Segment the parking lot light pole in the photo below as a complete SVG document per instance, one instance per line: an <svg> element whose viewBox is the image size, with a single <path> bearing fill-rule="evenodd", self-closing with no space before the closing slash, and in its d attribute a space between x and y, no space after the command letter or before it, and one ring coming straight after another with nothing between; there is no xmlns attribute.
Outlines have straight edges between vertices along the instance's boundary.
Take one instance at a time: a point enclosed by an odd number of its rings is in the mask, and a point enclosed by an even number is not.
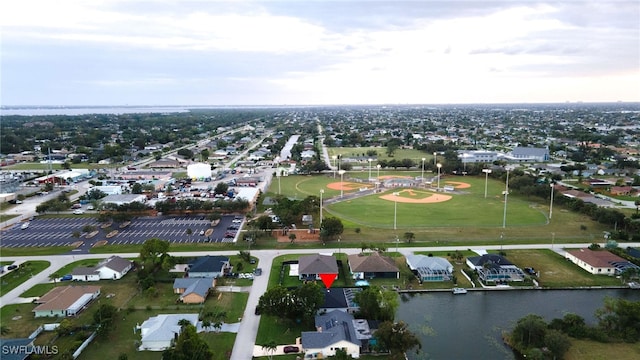
<svg viewBox="0 0 640 360"><path fill-rule="evenodd" d="M482 173L483 171L485 174L485 190L484 197L486 200L487 196L487 190L488 178L488 174L492 172L492 170L490 169L482 169Z"/></svg>
<svg viewBox="0 0 640 360"><path fill-rule="evenodd" d="M397 228L397 196L399 196L399 192L395 192L393 193L394 197L394 230L398 229Z"/></svg>
<svg viewBox="0 0 640 360"><path fill-rule="evenodd" d="M340 196L342 199L343 195L343 176L345 172L344 170L339 170L338 172L340 176Z"/></svg>

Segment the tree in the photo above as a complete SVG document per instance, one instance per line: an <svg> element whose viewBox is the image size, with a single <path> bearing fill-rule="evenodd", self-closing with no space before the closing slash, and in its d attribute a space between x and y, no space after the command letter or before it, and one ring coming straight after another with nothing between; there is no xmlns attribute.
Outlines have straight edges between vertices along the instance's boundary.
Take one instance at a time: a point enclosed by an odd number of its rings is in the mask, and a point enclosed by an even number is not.
<svg viewBox="0 0 640 360"><path fill-rule="evenodd" d="M415 239L415 234L412 232L405 232L404 235L404 239L409 243L411 243L412 240Z"/></svg>
<svg viewBox="0 0 640 360"><path fill-rule="evenodd" d="M416 348L420 350L422 346L416 335L409 330L407 324L401 321L396 323L389 321L385 321L379 325L378 331L375 331L374 336L378 343L378 347L382 350L386 350L390 352L390 359L404 359L404 353L412 349Z"/></svg>
<svg viewBox="0 0 640 360"><path fill-rule="evenodd" d="M327 217L329 218L324 218L321 224L320 229L320 238L323 242L325 241L335 239L344 232L344 227L340 219L333 217Z"/></svg>
<svg viewBox="0 0 640 360"><path fill-rule="evenodd" d="M195 326L187 321L187 324L181 324L181 330L180 334L172 347L164 351L162 355L162 359L167 360L209 360L213 358L213 353L208 344L197 334Z"/></svg>
<svg viewBox="0 0 640 360"><path fill-rule="evenodd" d="M290 242L293 243L294 243L294 242L296 239L296 234L294 233L290 233L289 236Z"/></svg>
<svg viewBox="0 0 640 360"><path fill-rule="evenodd" d="M57 279L60 277L58 273L54 272L49 275L49 279L53 281L54 283L54 287L57 282Z"/></svg>
<svg viewBox="0 0 640 360"><path fill-rule="evenodd" d="M271 359L273 358L273 354L277 349L277 345L274 340L270 340L270 341L266 343L261 346L262 350L266 352L268 355L269 359Z"/></svg>
<svg viewBox="0 0 640 360"><path fill-rule="evenodd" d="M544 339L547 329L547 325L545 321L541 316L534 314L530 314L518 320L518 321L511 335L513 342L519 347L523 349L532 348L540 348L544 346Z"/></svg>
<svg viewBox="0 0 640 360"><path fill-rule="evenodd" d="M108 304L101 304L99 308L94 312L93 317L94 322L97 326L97 335L105 335L111 330L113 323L114 318L117 312L117 308L115 306Z"/></svg>
<svg viewBox="0 0 640 360"><path fill-rule="evenodd" d="M10 333L11 331L11 330L6 324L2 324L1 326L0 324L0 335L6 335Z"/></svg>
<svg viewBox="0 0 640 360"><path fill-rule="evenodd" d="M143 192L143 188L142 184L136 182L132 185L131 190L132 194L142 194Z"/></svg>
<svg viewBox="0 0 640 360"><path fill-rule="evenodd" d="M228 192L229 186L224 182L219 182L214 189L214 193L217 194L225 194Z"/></svg>
<svg viewBox="0 0 640 360"><path fill-rule="evenodd" d="M571 346L571 342L568 336L560 331L551 329L552 330L548 330L544 338L544 345L553 356L553 359L562 359L564 355L569 349Z"/></svg>
<svg viewBox="0 0 640 360"><path fill-rule="evenodd" d="M169 249L170 243L167 241L156 238L152 238L145 241L142 248L140 252L140 259L142 263L149 264L155 267L161 265L166 257L169 256L167 253Z"/></svg>
<svg viewBox="0 0 640 360"><path fill-rule="evenodd" d="M209 150L205 148L200 152L201 160L204 162L208 161L209 155L210 157L210 152Z"/></svg>
<svg viewBox="0 0 640 360"><path fill-rule="evenodd" d="M359 313L362 318L373 319L383 321L393 321L395 313L399 305L397 294L392 291L382 289L377 286L372 286L356 293L354 300L360 308Z"/></svg>

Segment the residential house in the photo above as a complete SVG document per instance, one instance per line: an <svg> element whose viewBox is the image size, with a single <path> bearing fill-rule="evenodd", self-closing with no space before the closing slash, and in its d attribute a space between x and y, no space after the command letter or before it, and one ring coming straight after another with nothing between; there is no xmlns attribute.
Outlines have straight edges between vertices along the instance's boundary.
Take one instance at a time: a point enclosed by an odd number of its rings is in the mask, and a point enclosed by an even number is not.
<svg viewBox="0 0 640 360"><path fill-rule="evenodd" d="M484 255L467 258L467 264L470 268L475 269L478 274L479 279L485 283L498 283L511 282L515 281L520 282L524 281L525 275L523 271L505 258L503 256L495 254L484 254Z"/></svg>
<svg viewBox="0 0 640 360"><path fill-rule="evenodd" d="M355 313L359 310L359 306L355 301L355 295L363 289L361 288L346 288L332 287L326 290L323 304L319 306L318 314L322 314L336 310L351 313Z"/></svg>
<svg viewBox="0 0 640 360"><path fill-rule="evenodd" d="M359 254L349 255L348 258L349 266L353 279L391 278L399 279L399 270L394 260L387 256L383 256L378 252L374 252L369 255Z"/></svg>
<svg viewBox="0 0 640 360"><path fill-rule="evenodd" d="M100 275L95 267L86 267L80 266L73 269L71 273L73 281L100 281Z"/></svg>
<svg viewBox="0 0 640 360"><path fill-rule="evenodd" d="M611 276L619 274L629 268L635 268L640 270L640 267L608 251L604 250L576 249L578 250L570 250L565 253L565 257L591 274L602 275L607 275Z"/></svg>
<svg viewBox="0 0 640 360"><path fill-rule="evenodd" d="M407 264L410 269L421 281L426 282L447 281L451 280L453 272L453 266L447 259L440 257L433 257L422 255L407 255L406 260Z"/></svg>
<svg viewBox="0 0 640 360"><path fill-rule="evenodd" d="M224 256L204 256L196 259L189 264L188 273L188 277L193 278L216 278L221 276L230 271L231 267L229 262L229 258Z"/></svg>
<svg viewBox="0 0 640 360"><path fill-rule="evenodd" d="M315 321L316 331L307 331L301 333L301 344L305 357L320 358L325 358L336 355L336 349L342 349L346 351L347 356L351 355L354 358L359 358L360 354L361 341L359 339L353 322L354 320L353 316L341 311L333 311L326 314L316 316Z"/></svg>
<svg viewBox="0 0 640 360"><path fill-rule="evenodd" d="M38 305L33 311L36 317L71 316L75 315L85 308L87 304L99 296L101 287L99 286L60 286L54 288L38 299L34 301Z"/></svg>
<svg viewBox="0 0 640 360"><path fill-rule="evenodd" d="M204 303L211 288L215 286L215 278L178 278L174 280L173 288L175 294L180 294L179 301L188 304L200 304Z"/></svg>
<svg viewBox="0 0 640 360"><path fill-rule="evenodd" d="M168 349L171 345L172 341L180 334L181 330L179 323L183 319L188 321L198 328L198 314L161 314L146 320L136 328L141 330L141 344L138 350L141 351L145 350L152 351L162 351Z"/></svg>
<svg viewBox="0 0 640 360"><path fill-rule="evenodd" d="M610 190L611 195L616 196L626 196L630 195L634 191L633 187L629 186L612 186Z"/></svg>
<svg viewBox="0 0 640 360"><path fill-rule="evenodd" d="M74 281L83 281L116 280L121 278L133 267L133 262L122 258L118 256L112 256L101 261L94 267L78 267L74 268L71 274Z"/></svg>
<svg viewBox="0 0 640 360"><path fill-rule="evenodd" d="M302 256L299 258L298 267L298 276L300 280L320 280L320 274L334 274L338 275L338 267L336 257L329 255L313 254L315 255Z"/></svg>

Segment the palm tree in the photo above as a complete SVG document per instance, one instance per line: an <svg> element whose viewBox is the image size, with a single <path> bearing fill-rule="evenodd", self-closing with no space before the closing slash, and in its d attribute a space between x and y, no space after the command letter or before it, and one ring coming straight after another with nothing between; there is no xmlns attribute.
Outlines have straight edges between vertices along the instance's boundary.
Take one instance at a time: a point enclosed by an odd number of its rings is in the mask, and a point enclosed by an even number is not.
<svg viewBox="0 0 640 360"><path fill-rule="evenodd" d="M273 358L273 353L277 350L277 346L275 342L276 341L271 340L270 341L263 345L262 346L262 350L264 350L268 355L270 360L274 359Z"/></svg>
<svg viewBox="0 0 640 360"><path fill-rule="evenodd" d="M412 232L405 232L404 235L404 237L407 242L407 243L411 243L412 240L415 239L415 234Z"/></svg>
<svg viewBox="0 0 640 360"><path fill-rule="evenodd" d="M636 213L637 215L640 208L640 200L635 200L634 205L635 203L636 209Z"/></svg>
<svg viewBox="0 0 640 360"><path fill-rule="evenodd" d="M190 325L192 323L188 320L186 319L182 319L178 321L178 325L180 325L182 329L183 328L186 326Z"/></svg>

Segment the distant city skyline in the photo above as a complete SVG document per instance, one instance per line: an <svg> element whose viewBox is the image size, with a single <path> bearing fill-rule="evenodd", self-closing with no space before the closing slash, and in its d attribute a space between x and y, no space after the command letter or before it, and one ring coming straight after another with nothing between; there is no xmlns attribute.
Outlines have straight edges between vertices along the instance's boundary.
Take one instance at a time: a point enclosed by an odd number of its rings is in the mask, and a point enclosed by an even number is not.
<svg viewBox="0 0 640 360"><path fill-rule="evenodd" d="M136 1L24 0L0 3L0 105L108 106L113 105L197 105L212 106L275 105L464 104L496 103L640 102L640 2L623 0L538 2L534 1L399 1L354 0L316 1Z"/></svg>

